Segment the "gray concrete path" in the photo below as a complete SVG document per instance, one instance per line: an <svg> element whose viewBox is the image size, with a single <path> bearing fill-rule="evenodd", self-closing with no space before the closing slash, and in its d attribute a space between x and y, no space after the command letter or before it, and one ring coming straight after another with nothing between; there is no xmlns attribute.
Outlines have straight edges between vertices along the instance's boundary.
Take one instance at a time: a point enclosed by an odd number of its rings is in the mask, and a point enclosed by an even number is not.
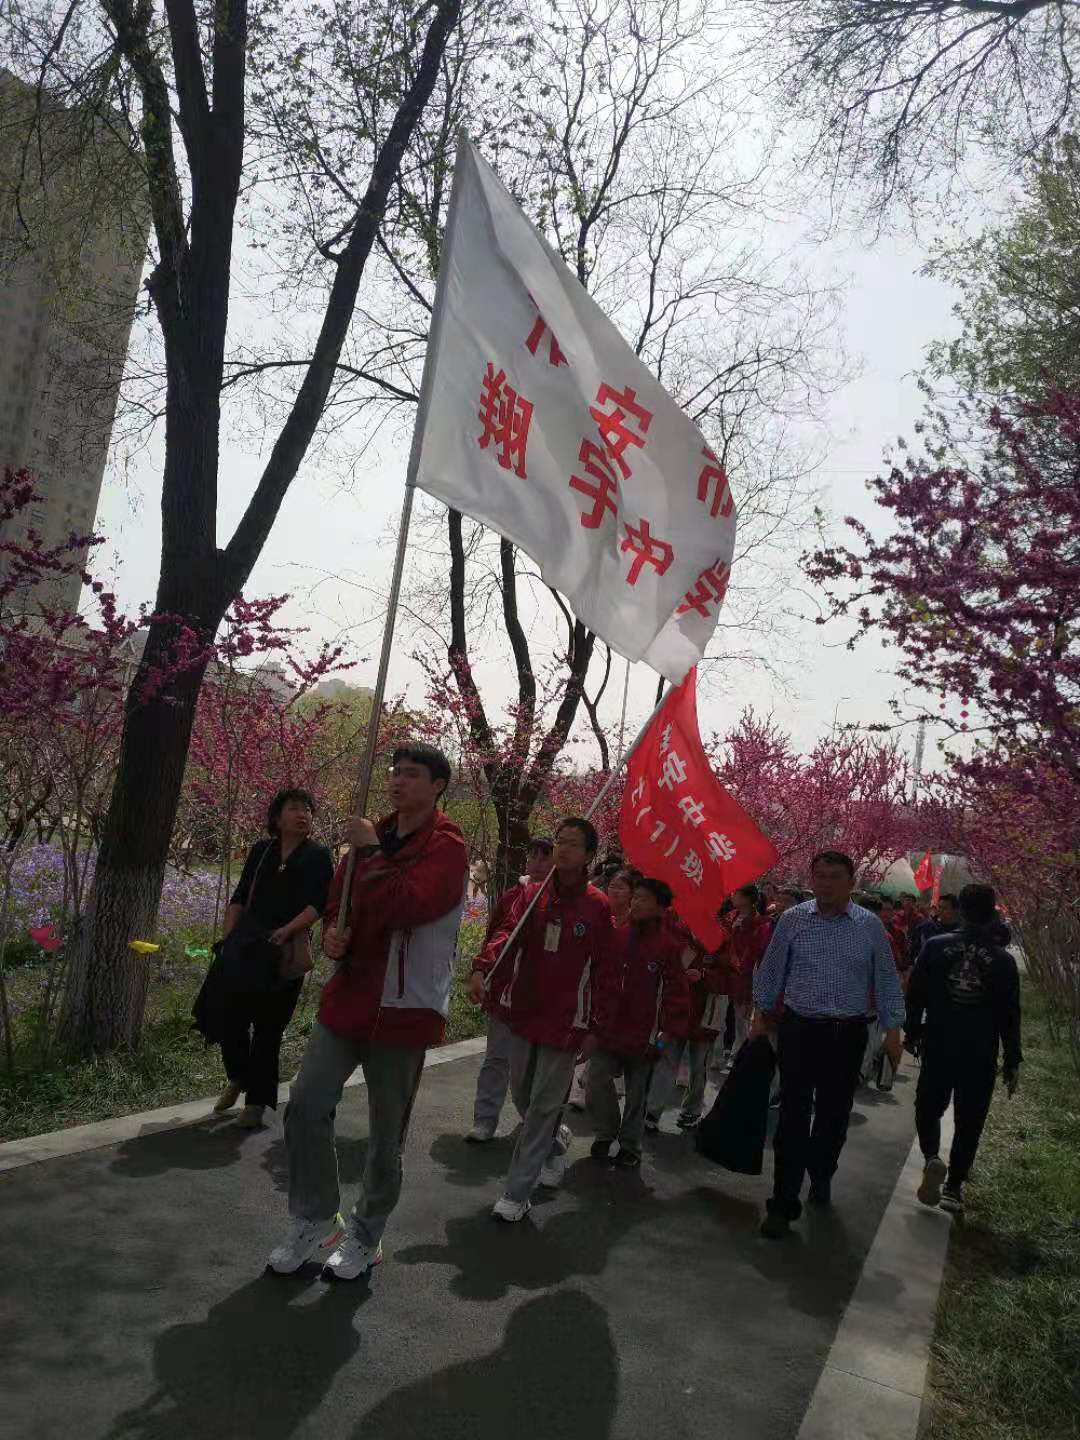
<svg viewBox="0 0 1080 1440"><path fill-rule="evenodd" d="M368 1284L326 1285L313 1267L290 1279L266 1276L261 1267L284 1222L285 1160L279 1126L251 1134L219 1118L0 1173L0 1386L4 1434L20 1440L317 1440L698 1440L794 1440L911 1145L913 1076L904 1073L890 1096L861 1091L830 1212L809 1215L783 1245L755 1236L769 1180L731 1176L696 1159L690 1139L673 1132L651 1138L640 1175L598 1170L587 1158L588 1127L582 1123L564 1188L516 1228L498 1226L487 1217L511 1151L507 1138L480 1149L464 1145L478 1060L456 1060L426 1073L410 1136L404 1197L386 1237L387 1262ZM338 1115L343 1180L352 1188L363 1166L367 1092L350 1089Z"/></svg>

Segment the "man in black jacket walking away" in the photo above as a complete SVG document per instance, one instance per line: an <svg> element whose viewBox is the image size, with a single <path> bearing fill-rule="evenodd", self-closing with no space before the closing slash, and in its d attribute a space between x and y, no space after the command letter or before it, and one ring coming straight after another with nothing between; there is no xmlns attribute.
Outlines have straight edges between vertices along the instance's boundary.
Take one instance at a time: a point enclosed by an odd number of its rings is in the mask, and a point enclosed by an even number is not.
<svg viewBox="0 0 1080 1440"><path fill-rule="evenodd" d="M965 887L959 897L961 928L926 941L917 962L907 992L906 1039L909 1046L920 1045L922 1065L916 1093L916 1122L926 1170L917 1196L922 1203L960 1214L963 1210L963 1187L974 1160L991 1101L997 1070L999 1043L1003 1051L1003 1077L1010 1095L1015 1092L1021 1060L1019 975L1014 957L1001 945L995 928L996 896L992 886L973 884ZM939 1155L941 1119L951 1100L954 1108L955 1131L948 1167Z"/></svg>

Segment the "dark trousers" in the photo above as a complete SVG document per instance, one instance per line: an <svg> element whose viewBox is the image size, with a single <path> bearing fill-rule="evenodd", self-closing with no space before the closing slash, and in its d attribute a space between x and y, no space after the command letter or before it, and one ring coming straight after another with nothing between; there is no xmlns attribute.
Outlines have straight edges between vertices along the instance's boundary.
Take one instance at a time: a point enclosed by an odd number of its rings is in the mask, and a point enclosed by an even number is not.
<svg viewBox="0 0 1080 1440"><path fill-rule="evenodd" d="M939 1053L924 1047L916 1095L916 1123L921 1151L926 1159L939 1154L941 1135L941 1119L951 1100L954 1111L954 1136L950 1154L948 1180L950 1184L963 1184L971 1169L991 1103L997 1070L996 1057L967 1054L962 1050Z"/></svg>
<svg viewBox="0 0 1080 1440"><path fill-rule="evenodd" d="M303 983L299 980L278 987L266 993L249 993L231 997L221 1023L220 1041L224 1066L229 1080L240 1087L248 1104L277 1107L280 1049L284 1033L293 1015Z"/></svg>
<svg viewBox="0 0 1080 1440"><path fill-rule="evenodd" d="M867 1035L867 1025L864 1019L826 1020L807 1019L787 1010L780 1023L778 1052L781 1089L779 1124L774 1144L775 1158L773 1205L793 1217L799 1213L800 1193L807 1172L812 1182L832 1179L845 1141Z"/></svg>

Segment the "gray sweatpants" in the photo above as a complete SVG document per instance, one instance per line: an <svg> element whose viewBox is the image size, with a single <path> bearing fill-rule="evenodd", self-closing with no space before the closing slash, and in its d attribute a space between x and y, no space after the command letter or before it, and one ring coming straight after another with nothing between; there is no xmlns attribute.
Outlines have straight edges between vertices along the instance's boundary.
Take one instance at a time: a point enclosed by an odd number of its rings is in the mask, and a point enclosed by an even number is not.
<svg viewBox="0 0 1080 1440"><path fill-rule="evenodd" d="M703 1112L709 1059L716 1037L705 1041L671 1040L666 1044L655 1067L648 1097L648 1118L657 1123L671 1098L684 1052L689 1051L689 1082L683 1105L683 1113L699 1118Z"/></svg>
<svg viewBox="0 0 1080 1440"><path fill-rule="evenodd" d="M495 1135L509 1084L511 1047L513 1036L507 1024L495 1015L491 1015L488 1020L487 1041L485 1057L478 1076L474 1106L474 1125Z"/></svg>
<svg viewBox="0 0 1080 1440"><path fill-rule="evenodd" d="M600 1049L590 1060L587 1085L589 1115L598 1141L612 1142L617 1139L622 1149L640 1157L642 1151L647 1100L655 1066L651 1059L630 1059ZM621 1115L614 1080L621 1073L625 1078L625 1100Z"/></svg>
<svg viewBox="0 0 1080 1440"><path fill-rule="evenodd" d="M329 1220L340 1210L340 1195L334 1133L335 1114L346 1081L359 1064L363 1070L368 1098L369 1136L362 1188L352 1212L352 1223L363 1245L376 1246L400 1195L403 1176L402 1155L412 1109L424 1068L424 1048L405 1049L351 1040L315 1023L285 1110L284 1131L289 1163L289 1209L291 1217L307 1220Z"/></svg>
<svg viewBox="0 0 1080 1440"><path fill-rule="evenodd" d="M528 1199L537 1182L542 1168L549 1157L563 1152L556 1136L573 1077L576 1053L536 1044L515 1035L512 1039L510 1059L510 1078L512 1099L523 1120L505 1185L505 1194L516 1201Z"/></svg>

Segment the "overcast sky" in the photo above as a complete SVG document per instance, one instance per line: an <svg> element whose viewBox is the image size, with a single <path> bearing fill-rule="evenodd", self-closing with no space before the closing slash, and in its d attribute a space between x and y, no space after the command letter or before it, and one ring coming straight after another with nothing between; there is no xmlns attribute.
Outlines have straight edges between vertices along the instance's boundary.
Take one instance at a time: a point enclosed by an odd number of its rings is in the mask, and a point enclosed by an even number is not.
<svg viewBox="0 0 1080 1440"><path fill-rule="evenodd" d="M955 332L950 289L918 274L926 255L916 246L885 239L872 248L846 238L823 244L812 260L823 278L847 275L843 329L848 351L861 363L862 374L829 402L827 454L818 478L836 520L851 512L880 529L881 516L865 491L865 480L879 471L883 447L912 432L922 407L914 376L929 341ZM344 621L364 621L387 586L392 556L391 534L401 504L407 443L386 444L350 494L316 462L306 465L292 488L247 591L253 595L288 591L297 597L290 616L312 626L313 639L334 634ZM739 670L726 694L711 688L701 703L702 731L725 729L745 703L774 713L804 749L827 730L834 719L865 723L888 718L887 701L897 691L888 651L873 643L848 653L842 627L805 625L791 654L785 681ZM107 475L97 525L108 539L99 569L110 570L124 605L132 609L153 599L157 575L159 540L160 447L154 445L127 476ZM239 451L223 437L219 535L227 539L255 484L264 456ZM389 690L421 702L424 688L404 637L391 664ZM350 673L357 683L373 683L379 636L378 621L369 621L353 637L358 666ZM630 715L639 722L650 710L657 677L639 664L632 673ZM506 664L496 658L478 670L488 693L505 687ZM613 732L617 727L622 664L619 683L612 684L604 707ZM309 594L319 575L352 577L358 589L331 579Z"/></svg>

